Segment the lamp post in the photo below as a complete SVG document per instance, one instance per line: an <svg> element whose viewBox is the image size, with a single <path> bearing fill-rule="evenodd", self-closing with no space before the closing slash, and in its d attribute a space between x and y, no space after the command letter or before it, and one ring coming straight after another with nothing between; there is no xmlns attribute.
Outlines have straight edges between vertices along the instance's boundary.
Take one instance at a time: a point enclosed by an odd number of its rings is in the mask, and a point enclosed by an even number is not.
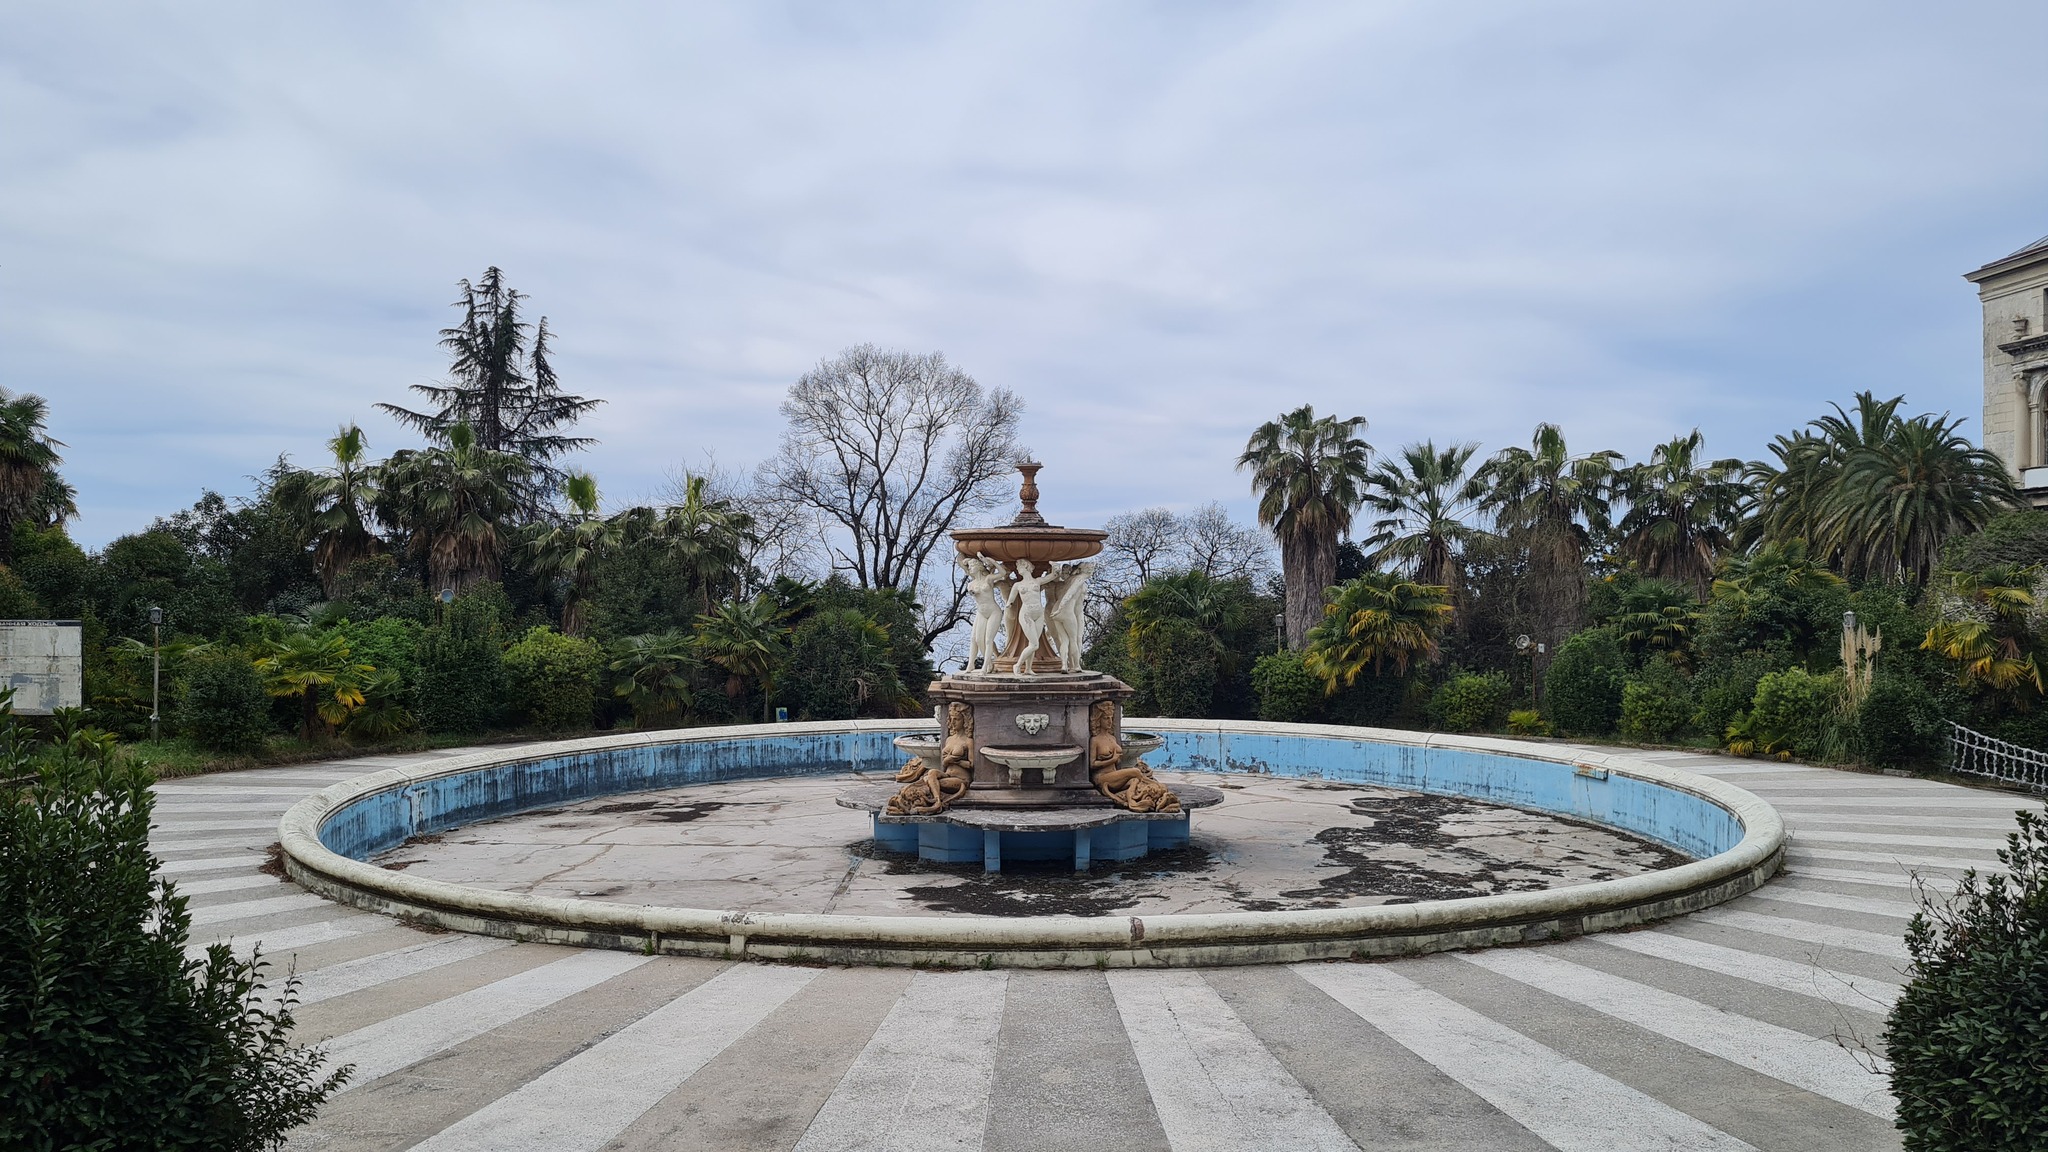
<svg viewBox="0 0 2048 1152"><path fill-rule="evenodd" d="M161 626L164 614L161 607L153 606L148 609L148 619L153 631L152 654L152 711L150 717L151 741L159 739L160 706Z"/></svg>
<svg viewBox="0 0 2048 1152"><path fill-rule="evenodd" d="M1276 635L1276 654L1284 650L1285 646L1284 628L1285 622L1285 613L1276 613L1273 618Z"/></svg>
<svg viewBox="0 0 2048 1152"><path fill-rule="evenodd" d="M444 620L447 607L452 604L456 594L454 587L444 587L439 593L437 599L439 605L437 620Z"/></svg>

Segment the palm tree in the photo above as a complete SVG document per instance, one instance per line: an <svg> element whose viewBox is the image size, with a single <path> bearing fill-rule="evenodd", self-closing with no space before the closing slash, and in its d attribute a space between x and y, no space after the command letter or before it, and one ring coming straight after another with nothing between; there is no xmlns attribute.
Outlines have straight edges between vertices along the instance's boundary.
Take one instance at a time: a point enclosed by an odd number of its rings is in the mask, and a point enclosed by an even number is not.
<svg viewBox="0 0 2048 1152"><path fill-rule="evenodd" d="M1537 425L1530 448L1510 447L1500 452L1479 469L1476 479L1483 491L1479 506L1494 515L1496 527L1528 551L1529 581L1540 638L1553 647L1579 626L1586 598L1584 562L1593 534L1607 531L1610 513L1609 497L1620 453L1601 451L1572 456L1560 428L1547 422Z"/></svg>
<svg viewBox="0 0 2048 1152"><path fill-rule="evenodd" d="M1930 628L1921 646L1955 663L1961 681L1974 687L2022 699L2038 698L2044 691L2043 677L2030 642L2030 624L2037 607L2032 589L2040 577L2037 569L2003 565L1980 574L1958 573L1939 600L1940 618ZM2031 697L2022 690L2031 687Z"/></svg>
<svg viewBox="0 0 2048 1152"><path fill-rule="evenodd" d="M1895 422L1888 437L1847 457L1821 530L1828 539L1839 544L1845 571L1866 578L1910 581L1925 586L1937 566L1943 546L1952 537L1978 530L1999 513L2020 506L2020 498L2003 463L1993 454L1970 444L1957 430L1960 421L1944 416L1923 415Z"/></svg>
<svg viewBox="0 0 2048 1152"><path fill-rule="evenodd" d="M1222 584L1198 569L1151 579L1123 603L1132 638L1141 641L1168 620L1184 620L1194 625L1212 639L1227 626L1230 609L1240 601L1228 595Z"/></svg>
<svg viewBox="0 0 2048 1152"><path fill-rule="evenodd" d="M1311 406L1305 405L1257 428L1237 462L1240 470L1251 469L1253 493L1260 497L1259 523L1272 531L1281 548L1285 593L1285 615L1289 645L1300 650L1321 615L1325 589L1335 582L1338 543L1349 531L1355 511L1362 502L1370 473L1371 446L1358 435L1366 426L1365 418L1317 417Z"/></svg>
<svg viewBox="0 0 2048 1152"><path fill-rule="evenodd" d="M623 547L639 510L629 510L608 519L599 515L599 493L596 480L586 472L569 472L562 488L573 514L565 524L537 526L523 548L535 574L545 580L559 580L563 590L562 630L565 635L581 636L584 625L584 603L597 578L600 562Z"/></svg>
<svg viewBox="0 0 2048 1152"><path fill-rule="evenodd" d="M411 549L426 560L432 585L461 592L476 583L499 578L505 539L503 524L518 508L518 484L527 467L518 456L483 448L467 424L458 422L448 429L446 445L396 453L384 466L378 515L387 522L400 524L409 532Z"/></svg>
<svg viewBox="0 0 2048 1152"><path fill-rule="evenodd" d="M1403 447L1400 461L1382 461L1371 475L1364 503L1380 515L1365 542L1368 563L1376 567L1390 566L1420 582L1451 587L1455 593L1462 583L1458 549L1475 531L1467 522L1480 492L1465 473L1478 445L1466 443L1437 448L1431 440Z"/></svg>
<svg viewBox="0 0 2048 1152"><path fill-rule="evenodd" d="M703 613L710 613L714 588L730 584L737 594L746 546L753 542L753 518L727 500L711 497L706 476L685 475L682 502L664 509L652 528L652 536L699 589Z"/></svg>
<svg viewBox="0 0 2048 1152"><path fill-rule="evenodd" d="M1751 464L1748 476L1759 492L1755 514L1743 531L1743 542L1808 540L1816 557L1854 579L1911 580L1925 585L1938 563L1941 548L1951 537L1979 529L1994 516L2021 503L2010 476L1995 456L1970 444L1959 432L1960 421L1945 415L1899 416L1903 396L1881 401L1861 391L1848 411L1835 404L1835 414L1812 421L1812 430L1778 438L1772 449L1778 463Z"/></svg>
<svg viewBox="0 0 2048 1152"><path fill-rule="evenodd" d="M295 496L305 510L309 532L315 542L314 559L325 597L333 599L345 593L341 580L352 564L382 552L382 542L371 527L377 495L377 468L367 462L367 439L358 425L347 425L327 443L334 460L334 468L301 479Z"/></svg>
<svg viewBox="0 0 2048 1152"><path fill-rule="evenodd" d="M1801 430L1776 437L1769 448L1777 463L1758 461L1746 465L1744 478L1752 494L1749 514L1737 531L1736 544L1745 550L1769 542L1806 541L1810 544L1820 539L1819 527L1837 471L1828 442L1811 431Z"/></svg>
<svg viewBox="0 0 2048 1152"><path fill-rule="evenodd" d="M1619 525L1619 550L1648 576L1691 582L1701 603L1708 599L1717 558L1731 547L1750 491L1739 478L1745 465L1735 458L1700 462L1703 435L1697 430L1656 447L1649 461L1619 472L1617 488L1631 505Z"/></svg>
<svg viewBox="0 0 2048 1152"><path fill-rule="evenodd" d="M1405 674L1413 661L1433 659L1438 651L1437 641L1453 615L1447 587L1421 584L1391 573L1369 573L1336 588L1322 620L1311 632L1303 661L1308 670L1324 680L1327 695L1354 684L1367 670L1377 677L1391 663L1397 675Z"/></svg>
<svg viewBox="0 0 2048 1152"><path fill-rule="evenodd" d="M365 703L365 688L376 671L373 665L353 660L350 644L339 629L323 632L303 631L266 643L267 653L255 663L267 690L272 697L298 697L302 705L301 739L312 740L319 720L331 728L346 722L353 711Z"/></svg>
<svg viewBox="0 0 2048 1152"><path fill-rule="evenodd" d="M79 515L76 488L64 480L61 475L53 469L46 473L42 488L31 504L28 517L32 523L41 528L58 528Z"/></svg>
<svg viewBox="0 0 2048 1152"><path fill-rule="evenodd" d="M62 458L56 450L64 445L49 436L46 429L47 405L42 397L27 393L15 395L0 387L0 566L13 564L13 528L16 521L31 518L46 521L55 509L48 508L49 482ZM75 507L67 497L63 502L74 515Z"/></svg>
<svg viewBox="0 0 2048 1152"><path fill-rule="evenodd" d="M746 601L729 600L719 603L712 612L698 617L695 645L700 656L727 671L726 696L737 699L749 678L762 686L764 723L770 718L774 679L786 653L788 630L776 605L765 596Z"/></svg>
<svg viewBox="0 0 2048 1152"><path fill-rule="evenodd" d="M688 673L700 665L691 636L678 632L629 637L619 643L609 669L623 675L613 691L633 708L636 723L643 727L677 723L686 718L694 701Z"/></svg>

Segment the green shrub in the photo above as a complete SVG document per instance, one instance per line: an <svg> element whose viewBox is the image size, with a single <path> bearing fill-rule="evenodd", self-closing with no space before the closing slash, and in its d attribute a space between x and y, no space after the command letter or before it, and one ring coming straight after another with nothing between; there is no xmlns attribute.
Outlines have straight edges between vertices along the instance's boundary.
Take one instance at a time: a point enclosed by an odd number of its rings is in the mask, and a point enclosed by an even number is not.
<svg viewBox="0 0 2048 1152"><path fill-rule="evenodd" d="M605 664L603 650L593 642L563 635L546 626L533 628L504 652L503 663L515 711L521 722L545 731L586 730L592 725L600 676Z"/></svg>
<svg viewBox="0 0 2048 1152"><path fill-rule="evenodd" d="M1207 717L1211 711L1218 671L1214 643L1210 636L1188 621L1170 617L1154 625L1134 653L1142 667L1158 715L1170 717Z"/></svg>
<svg viewBox="0 0 2048 1152"><path fill-rule="evenodd" d="M1319 714L1324 693L1322 681L1306 669L1299 653L1289 651L1268 654L1259 658L1253 666L1252 682L1258 701L1258 716L1260 720L1279 722L1303 722L1313 720Z"/></svg>
<svg viewBox="0 0 2048 1152"><path fill-rule="evenodd" d="M1884 1037L1898 1109L1897 1120L1907 1152L2023 1152L2048 1148L2048 975L2048 823L2038 813L2019 812L2019 829L1997 855L2010 876L1968 873L1955 895L1946 901L1926 900L1906 931L1910 981L1889 1015Z"/></svg>
<svg viewBox="0 0 2048 1152"><path fill-rule="evenodd" d="M203 747L221 752L249 752L260 750L271 729L271 700L252 661L233 651L193 657L183 672L184 689L175 720L184 733Z"/></svg>
<svg viewBox="0 0 2048 1152"><path fill-rule="evenodd" d="M1789 666L1785 658L1759 652L1750 652L1715 661L1699 670L1693 681L1693 697L1696 703L1692 724L1695 729L1710 736L1720 737L1751 707L1758 683L1765 675Z"/></svg>
<svg viewBox="0 0 2048 1152"><path fill-rule="evenodd" d="M505 713L507 682L502 657L504 620L509 616L509 604L497 586L486 584L460 596L443 610L443 619L421 637L419 681L414 695L416 712L423 727L434 732L479 732L494 726Z"/></svg>
<svg viewBox="0 0 2048 1152"><path fill-rule="evenodd" d="M797 718L819 720L851 719L863 713L897 715L899 705L917 706L900 682L892 656L889 631L856 608L842 608L817 611L794 630L778 696L790 703Z"/></svg>
<svg viewBox="0 0 2048 1152"><path fill-rule="evenodd" d="M1506 721L1507 730L1512 734L1519 736L1550 736L1551 726L1536 709L1517 709L1509 712Z"/></svg>
<svg viewBox="0 0 2048 1152"><path fill-rule="evenodd" d="M1832 725L1843 686L1839 671L1817 676L1798 667L1769 674L1760 679L1749 713L1739 718L1727 746L1741 754L1754 752L1811 759L1820 755Z"/></svg>
<svg viewBox="0 0 2048 1152"><path fill-rule="evenodd" d="M1688 685L1683 675L1668 659L1651 659L1642 671L1624 681L1619 729L1627 739L1648 743L1666 743L1687 726L1694 712Z"/></svg>
<svg viewBox="0 0 2048 1152"><path fill-rule="evenodd" d="M185 959L190 921L185 900L154 869L147 836L153 804L148 771L108 754L112 746L89 740L24 756L30 738L0 713L0 780L30 776L34 784L0 793L0 1147L11 1149L255 1150L276 1147L288 1130L308 1120L346 1075L320 1076L321 1052L290 1046L292 992L262 994L261 961L240 961L225 943L210 946L202 960Z"/></svg>
<svg viewBox="0 0 2048 1152"><path fill-rule="evenodd" d="M1452 732L1488 731L1497 728L1505 719L1513 689L1505 673L1462 673L1447 679L1432 696L1428 709L1432 722L1440 729Z"/></svg>
<svg viewBox="0 0 2048 1152"><path fill-rule="evenodd" d="M398 690L408 697L417 687L421 673L420 650L426 629L415 621L398 617L384 617L358 623L346 622L339 626L348 642L354 659L369 664L381 674L387 673L396 676Z"/></svg>
<svg viewBox="0 0 2048 1152"><path fill-rule="evenodd" d="M1855 714L1856 757L1867 766L1882 768L1901 768L1930 765L1941 756L1947 731L1938 703L1925 685L1912 677L1879 672Z"/></svg>
<svg viewBox="0 0 2048 1152"><path fill-rule="evenodd" d="M1560 645L1545 675L1546 709L1559 730L1576 735L1599 736L1613 732L1620 714L1625 660L1616 632L1609 628L1596 628L1577 633Z"/></svg>

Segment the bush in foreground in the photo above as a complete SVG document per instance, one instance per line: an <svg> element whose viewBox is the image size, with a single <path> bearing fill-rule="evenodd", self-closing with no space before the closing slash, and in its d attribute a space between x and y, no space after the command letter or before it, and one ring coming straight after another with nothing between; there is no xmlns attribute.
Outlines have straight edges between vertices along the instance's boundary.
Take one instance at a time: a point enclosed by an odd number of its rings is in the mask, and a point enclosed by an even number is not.
<svg viewBox="0 0 2048 1152"><path fill-rule="evenodd" d="M112 755L112 742L59 718L63 741L42 749L0 708L0 848L0 1147L26 1150L246 1150L274 1148L343 1083L345 1071L322 1076L320 1051L290 1046L292 982L278 996L262 997L261 962L237 960L226 945L213 945L201 960L185 959L190 917L170 883L154 873L147 838L152 805L149 773Z"/></svg>
<svg viewBox="0 0 2048 1152"><path fill-rule="evenodd" d="M1945 901L1926 900L1906 932L1911 980L1889 1016L1885 1034L1900 1127L1907 1152L2018 1152L2048 1148L2048 821L2033 812L2019 813L2020 828L1997 855L2011 876L1967 874L1956 895Z"/></svg>

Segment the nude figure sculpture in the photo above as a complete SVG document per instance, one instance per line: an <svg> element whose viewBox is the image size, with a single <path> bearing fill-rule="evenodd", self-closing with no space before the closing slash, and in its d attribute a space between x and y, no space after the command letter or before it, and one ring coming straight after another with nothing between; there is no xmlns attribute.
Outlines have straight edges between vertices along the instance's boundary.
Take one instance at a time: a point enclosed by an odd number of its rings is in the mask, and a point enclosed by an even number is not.
<svg viewBox="0 0 2048 1152"><path fill-rule="evenodd" d="M1100 793L1121 807L1135 811L1180 812L1180 802L1176 795L1153 777L1149 768L1141 760L1127 767L1122 764L1123 748L1114 736L1115 706L1111 701L1099 701L1091 707L1090 719L1091 738L1089 748L1090 778Z"/></svg>
<svg viewBox="0 0 2048 1152"><path fill-rule="evenodd" d="M1047 600L1046 587L1058 575L1056 567L1049 565L1042 574L1037 573L1032 561L1026 559L1017 561L1018 576L1011 590L1021 637L1021 642L1011 670L1014 674L1033 675L1035 659L1047 626Z"/></svg>
<svg viewBox="0 0 2048 1152"><path fill-rule="evenodd" d="M968 576L967 589L977 606L971 629L969 657L965 671L985 674L995 671L999 639L1006 634L1008 625L1008 597L1000 589L1000 583L1010 578L1006 570L985 555L961 557L959 563Z"/></svg>
<svg viewBox="0 0 2048 1152"><path fill-rule="evenodd" d="M955 701L949 705L947 711L947 734L942 746L939 768L926 769L922 757L913 758L896 776L904 786L887 802L886 811L896 815L929 815L943 811L968 790L973 775L972 712L967 704Z"/></svg>
<svg viewBox="0 0 2048 1152"><path fill-rule="evenodd" d="M1053 647L1060 660L1062 672L1081 671L1082 642L1085 635L1085 603L1087 583L1097 565L1093 563L1080 563L1060 566L1061 575L1048 609L1048 627Z"/></svg>

